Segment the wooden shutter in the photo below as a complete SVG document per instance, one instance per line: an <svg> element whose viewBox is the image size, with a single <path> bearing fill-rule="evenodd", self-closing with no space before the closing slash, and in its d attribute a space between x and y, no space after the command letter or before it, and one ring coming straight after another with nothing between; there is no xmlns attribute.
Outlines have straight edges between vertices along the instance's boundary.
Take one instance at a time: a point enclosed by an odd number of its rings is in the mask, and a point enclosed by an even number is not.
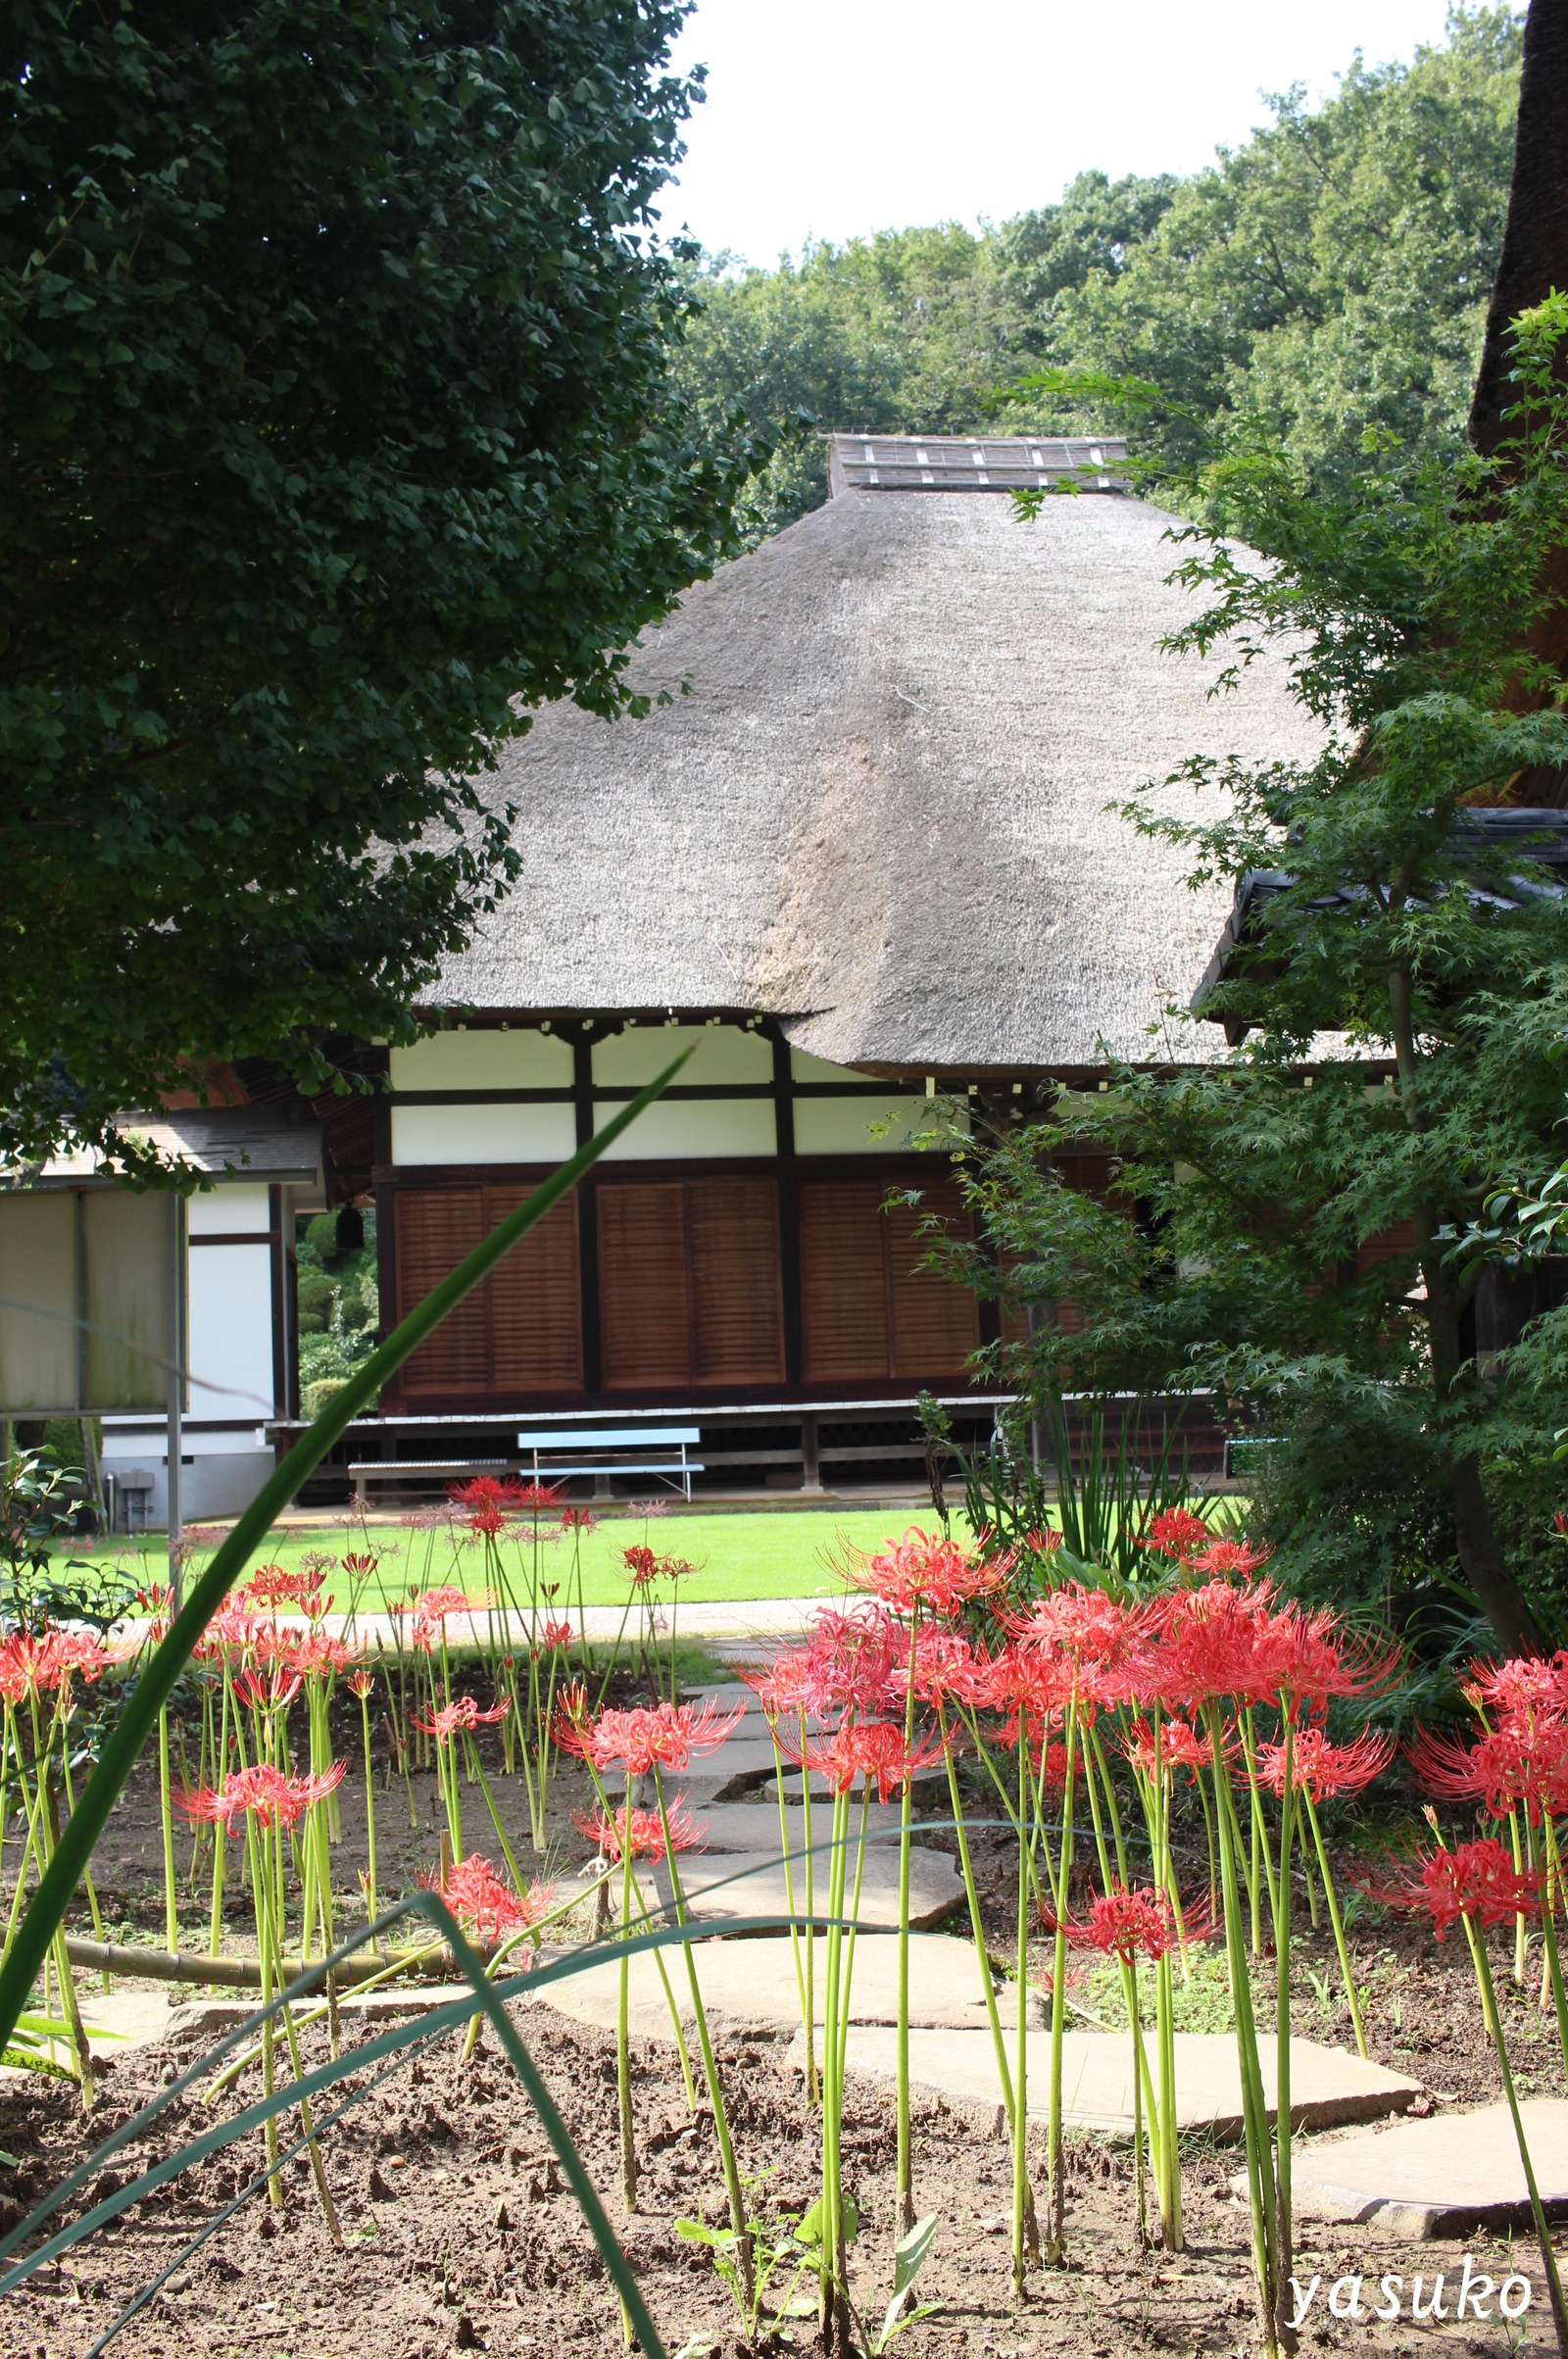
<svg viewBox="0 0 1568 2359"><path fill-rule="evenodd" d="M453 1311L406 1365L398 1391L406 1399L473 1398L582 1388L582 1372L576 1205L574 1196L560 1203L511 1251L491 1276ZM425 1298L529 1191L522 1187L400 1189L394 1201L394 1247L399 1317Z"/></svg>
<svg viewBox="0 0 1568 2359"><path fill-rule="evenodd" d="M576 1199L574 1194L559 1202L506 1255L484 1287L489 1327L490 1388L501 1393L581 1390L583 1378ZM522 1187L485 1189L487 1226L492 1229L530 1193Z"/></svg>
<svg viewBox="0 0 1568 2359"><path fill-rule="evenodd" d="M799 1189L803 1374L807 1383L881 1380L889 1374L889 1345L881 1186L877 1180L805 1181Z"/></svg>
<svg viewBox="0 0 1568 2359"><path fill-rule="evenodd" d="M691 1377L698 1384L753 1385L782 1382L785 1373L777 1186L771 1178L724 1178L687 1182L687 1232L692 1306L693 1348Z"/></svg>
<svg viewBox="0 0 1568 2359"><path fill-rule="evenodd" d="M691 1311L683 1184L677 1182L607 1185L597 1195L603 1383L608 1390L685 1386L691 1379Z"/></svg>
<svg viewBox="0 0 1568 2359"><path fill-rule="evenodd" d="M935 1216L950 1236L966 1241L973 1236L972 1220L956 1182L923 1186L917 1206L895 1203L883 1216L887 1239L892 1353L890 1374L911 1380L964 1373L968 1358L979 1347L978 1300L967 1289L919 1265L928 1241L920 1232L923 1222Z"/></svg>
<svg viewBox="0 0 1568 2359"><path fill-rule="evenodd" d="M477 1189L399 1190L395 1198L394 1230L398 1317L415 1307L477 1246L484 1232L483 1192ZM399 1391L407 1399L485 1392L489 1380L485 1305L478 1293L459 1304L403 1366Z"/></svg>

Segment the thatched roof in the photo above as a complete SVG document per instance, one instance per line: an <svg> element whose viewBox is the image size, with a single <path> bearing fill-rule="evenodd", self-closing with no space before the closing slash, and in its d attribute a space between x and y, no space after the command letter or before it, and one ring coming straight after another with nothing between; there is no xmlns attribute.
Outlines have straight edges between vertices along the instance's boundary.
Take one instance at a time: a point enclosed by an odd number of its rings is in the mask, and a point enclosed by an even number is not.
<svg viewBox="0 0 1568 2359"><path fill-rule="evenodd" d="M569 706L551 707L505 756L494 793L521 807L522 881L444 976L439 1002L484 1009L760 1011L783 1016L797 1045L839 1062L886 1069L1095 1067L1102 1036L1118 1055L1153 1055L1146 1028L1198 985L1229 909L1229 888L1189 893L1181 854L1143 840L1105 806L1198 751L1289 758L1316 745L1276 663L1254 664L1237 695L1205 701L1219 664L1164 656L1158 645L1186 611L1162 512L1112 490L1049 500L1037 521L1020 521L1007 498L851 488L696 589L633 658L635 684L676 699L642 721L602 722Z"/></svg>

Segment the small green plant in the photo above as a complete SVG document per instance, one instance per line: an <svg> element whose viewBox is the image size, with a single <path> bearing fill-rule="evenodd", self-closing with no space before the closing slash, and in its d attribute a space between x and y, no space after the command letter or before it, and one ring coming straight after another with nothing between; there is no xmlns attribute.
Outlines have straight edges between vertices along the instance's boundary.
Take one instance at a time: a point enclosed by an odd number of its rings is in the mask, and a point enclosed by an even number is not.
<svg viewBox="0 0 1568 2359"><path fill-rule="evenodd" d="M814 2290L800 2294L801 2281L817 2269L815 2244L803 2239L804 2221L788 2214L770 2223L759 2217L749 2217L747 2227L752 2268L749 2284L734 2228L715 2229L698 2219L680 2219L674 2223L678 2236L710 2249L717 2276L733 2297L749 2337L755 2339L765 2315L778 2319L814 2316L818 2305ZM750 2203L762 2184L762 2176L743 2175L743 2184ZM790 2273L780 2297L769 2303L769 2288L786 2272ZM696 2355L690 2342L685 2348Z"/></svg>

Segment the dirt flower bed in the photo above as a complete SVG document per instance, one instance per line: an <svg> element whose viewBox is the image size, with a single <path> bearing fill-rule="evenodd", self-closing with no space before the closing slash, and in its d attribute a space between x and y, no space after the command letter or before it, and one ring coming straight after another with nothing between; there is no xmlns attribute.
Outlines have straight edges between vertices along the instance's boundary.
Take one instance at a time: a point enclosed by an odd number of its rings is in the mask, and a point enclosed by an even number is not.
<svg viewBox="0 0 1568 2359"><path fill-rule="evenodd" d="M525 2099L488 2031L466 2063L461 2035L445 2036L324 2132L321 2146L346 2241L331 2248L304 2158L285 2167L282 2210L256 2198L205 2241L109 2346L123 2359L445 2359L449 2352L618 2354L625 2349L617 2299ZM1008 2152L962 2111L916 2097L917 2196L941 2227L919 2292L938 2309L901 2337L902 2351L991 2359L1124 2359L1143 2352L1250 2354L1257 2346L1245 2205L1232 2194L1235 2150L1184 2140L1188 2251L1172 2256L1136 2249L1129 2153L1115 2142L1080 2137L1070 2146L1067 2260L1013 2300L1007 2267ZM763 2320L750 2332L681 2218L722 2226L724 2209L710 2118L689 2113L671 2049L640 2044L633 2055L643 2181L637 2217L618 2205L613 2041L535 2003L516 2014L635 2265L666 2350L733 2359L814 2344L810 2320ZM0 2344L14 2359L84 2359L122 2311L265 2161L256 2137L197 2166L8 2298ZM1323 2280L1303 2334L1303 2349L1485 2352L1536 2347L1549 2331L1529 2240L1469 2239L1475 2268L1532 2275L1537 2299L1520 2328L1332 2318L1325 2307L1331 2283L1359 2273L1369 2310L1384 2273L1447 2272L1451 2308L1461 2250L1301 2222L1298 2273ZM1390 1947L1369 1982L1375 2053L1430 2083L1422 2109L1495 2098L1495 2072L1465 2001L1466 1959ZM128 2054L111 2066L89 2124L68 2085L11 2081L0 2091L0 2147L22 2167L0 2179L7 2225L199 2052L209 2035ZM783 2038L728 2034L717 2043L732 2126L755 2215L770 2225L803 2213L815 2195L819 2138ZM850 2290L862 2314L878 2324L890 2293L895 2116L890 2092L853 2081L844 2131L849 2185L862 2215ZM93 2199L220 2119L193 2095L177 2102L87 2190ZM1546 2032L1531 1997L1508 1988L1513 2037L1547 2059ZM306 2064L324 2057L324 2041L306 2035ZM1307 2015L1298 2032L1334 2037ZM1315 2141L1299 2141L1299 2173Z"/></svg>

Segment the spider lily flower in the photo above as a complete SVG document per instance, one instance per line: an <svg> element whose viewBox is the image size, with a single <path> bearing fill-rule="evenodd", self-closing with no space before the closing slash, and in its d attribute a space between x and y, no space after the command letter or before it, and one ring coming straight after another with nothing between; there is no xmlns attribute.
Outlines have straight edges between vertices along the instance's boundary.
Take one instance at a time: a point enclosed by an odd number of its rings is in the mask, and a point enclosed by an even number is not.
<svg viewBox="0 0 1568 2359"><path fill-rule="evenodd" d="M1167 1893L1159 1888L1118 1888L1091 1897L1086 1917L1079 1921L1066 1921L1064 1928L1070 1945L1089 1948L1129 1961L1140 1956L1155 1961L1171 1953L1182 1940L1184 1928L1179 1927ZM1210 1928L1194 1924L1190 1913L1184 1923L1187 1941L1205 1939Z"/></svg>
<svg viewBox="0 0 1568 2359"><path fill-rule="evenodd" d="M1071 1696L1091 1718L1096 1704L1114 1705L1127 1700L1134 1686L1134 1669L1141 1659L1150 1622L1146 1608L1126 1606L1101 1591L1070 1581L1041 1599L1027 1615L1004 1620L1010 1638L1027 1653L1038 1652L1054 1659L1068 1673Z"/></svg>
<svg viewBox="0 0 1568 2359"><path fill-rule="evenodd" d="M728 1714L716 1712L710 1700L699 1706L662 1701L654 1707L607 1708L592 1719L558 1710L555 1737L562 1749L579 1755L599 1770L622 1763L629 1778L644 1775L655 1769L678 1771L685 1768L692 1756L713 1751L728 1739L742 1716L742 1707Z"/></svg>
<svg viewBox="0 0 1568 2359"><path fill-rule="evenodd" d="M340 1759L323 1772L292 1777L269 1764L258 1764L229 1774L220 1787L190 1790L174 1795L174 1805L186 1818L220 1823L231 1834L236 1821L250 1813L262 1827L293 1827L309 1808L334 1791L342 1781L346 1764Z"/></svg>
<svg viewBox="0 0 1568 2359"><path fill-rule="evenodd" d="M555 1887L534 1884L521 1895L481 1854L471 1853L449 1868L443 1878L430 1878L425 1889L437 1891L461 1925L486 1942L494 1943L510 1933L535 1925L547 1914Z"/></svg>
<svg viewBox="0 0 1568 2359"><path fill-rule="evenodd" d="M1282 1707L1294 1718L1301 1708L1314 1715L1323 1713L1332 1699L1364 1699L1385 1690L1396 1675L1402 1655L1396 1641L1380 1646L1348 1627L1328 1608L1308 1610L1293 1604L1274 1616L1263 1648L1272 1658Z"/></svg>
<svg viewBox="0 0 1568 2359"><path fill-rule="evenodd" d="M928 1623L912 1633L909 1669L916 1696L927 1704L939 1707L953 1702L963 1708L974 1708L986 1702L993 1664L959 1633ZM888 1698L890 1706L902 1699L905 1674L900 1672Z"/></svg>
<svg viewBox="0 0 1568 2359"><path fill-rule="evenodd" d="M905 1635L883 1605L874 1603L846 1612L824 1608L815 1615L812 1637L800 1666L800 1687L805 1708L813 1716L826 1721L847 1712L872 1718L883 1708L896 1674L901 1673L906 1659Z"/></svg>
<svg viewBox="0 0 1568 2359"><path fill-rule="evenodd" d="M1217 1578L1160 1598L1153 1607L1152 1659L1153 1692L1145 1697L1191 1714L1213 1699L1232 1698L1243 1703L1271 1702L1277 1695L1283 1650L1275 1633L1272 1585L1259 1581L1244 1592Z"/></svg>
<svg viewBox="0 0 1568 2359"><path fill-rule="evenodd" d="M1367 1893L1392 1909L1429 1916L1440 1941L1459 1918L1472 1919L1483 1929L1539 1913L1544 1871L1538 1869L1517 1869L1510 1851L1494 1838L1484 1838L1427 1853L1417 1849L1401 1873L1381 1884L1366 1883Z"/></svg>
<svg viewBox="0 0 1568 2359"><path fill-rule="evenodd" d="M314 1620L331 1608L332 1598L322 1597L322 1567L332 1560L322 1558L310 1567L303 1564L295 1572L275 1564L259 1565L245 1584L234 1593L237 1603L249 1609L261 1608L274 1613L281 1606L292 1605Z"/></svg>
<svg viewBox="0 0 1568 2359"><path fill-rule="evenodd" d="M1184 1565L1196 1551L1208 1544L1212 1536L1204 1519L1185 1508L1177 1507L1155 1516L1138 1540L1139 1548L1164 1556Z"/></svg>
<svg viewBox="0 0 1568 2359"><path fill-rule="evenodd" d="M411 1642L420 1652L433 1652L444 1641L446 1623L451 1617L484 1612L494 1601L490 1591L471 1594L452 1586L441 1586L420 1593L395 1610L411 1617Z"/></svg>
<svg viewBox="0 0 1568 2359"><path fill-rule="evenodd" d="M334 1638L314 1624L303 1632L287 1628L268 1630L259 1639L259 1650L263 1658L298 1673L302 1680L323 1680L350 1671L362 1658L364 1648Z"/></svg>
<svg viewBox="0 0 1568 2359"><path fill-rule="evenodd" d="M541 1628L535 1651L544 1654L569 1647L575 1635L569 1620L554 1621L546 1620Z"/></svg>
<svg viewBox="0 0 1568 2359"><path fill-rule="evenodd" d="M621 1551L634 1593L640 1593L650 1587L660 1574L660 1559L652 1548L644 1545L634 1545Z"/></svg>
<svg viewBox="0 0 1568 2359"><path fill-rule="evenodd" d="M666 1809L667 1829L658 1810L627 1805L613 1811L602 1808L590 1817L575 1816L574 1823L581 1833L593 1841L603 1856L618 1864L628 1856L656 1860L666 1857L672 1851L682 1853L705 1848L699 1831L693 1824L682 1800L677 1800Z"/></svg>
<svg viewBox="0 0 1568 2359"><path fill-rule="evenodd" d="M1023 1534L1020 1546L1035 1557L1046 1557L1060 1549L1064 1544L1063 1534L1059 1530L1048 1529L1031 1529Z"/></svg>
<svg viewBox="0 0 1568 2359"><path fill-rule="evenodd" d="M298 1695L303 1684L302 1674L287 1663L275 1661L270 1664L248 1669L236 1675L234 1683L236 1692L246 1703L259 1712L273 1712L285 1710Z"/></svg>
<svg viewBox="0 0 1568 2359"><path fill-rule="evenodd" d="M956 1616L967 1604L995 1593L1002 1586L1014 1559L1013 1552L965 1551L953 1541L911 1526L896 1544L854 1573L857 1585L873 1593L886 1609L908 1620L925 1613L944 1620Z"/></svg>
<svg viewBox="0 0 1568 2359"><path fill-rule="evenodd" d="M1314 1804L1321 1800L1362 1792L1389 1765L1396 1748L1392 1736L1368 1729L1344 1745L1331 1743L1322 1730L1310 1724L1295 1732L1289 1749L1284 1742L1258 1745L1253 1783L1282 1797L1284 1792L1288 1750L1293 1791L1306 1793Z"/></svg>
<svg viewBox="0 0 1568 2359"><path fill-rule="evenodd" d="M875 1783L880 1802L886 1803L909 1782L918 1770L944 1758L942 1744L933 1740L906 1748L903 1729L887 1722L845 1719L832 1735L820 1741L791 1744L780 1734L779 1751L810 1773L821 1777L835 1794L847 1794L859 1777Z"/></svg>
<svg viewBox="0 0 1568 2359"><path fill-rule="evenodd" d="M465 1695L444 1705L437 1706L428 1722L411 1713L412 1724L443 1745L449 1745L457 1731L470 1732L482 1725L495 1724L504 1718L509 1706L504 1700L487 1709L481 1709L472 1696Z"/></svg>
<svg viewBox="0 0 1568 2359"><path fill-rule="evenodd" d="M1459 1741L1421 1731L1405 1750L1425 1790L1446 1799L1479 1801L1493 1816L1503 1817L1522 1804L1534 1824L1540 1824L1544 1812L1554 1817L1568 1809L1568 1725L1553 1720L1535 1725L1509 1721L1467 1747Z"/></svg>
<svg viewBox="0 0 1568 2359"><path fill-rule="evenodd" d="M1537 1725L1561 1721L1568 1713L1568 1650L1560 1650L1549 1658L1516 1656L1499 1663L1477 1660L1469 1666L1461 1686L1461 1694L1477 1712L1497 1723L1522 1722Z"/></svg>
<svg viewBox="0 0 1568 2359"><path fill-rule="evenodd" d="M349 1673L346 1684L350 1691L362 1700L366 1700L374 1689L376 1674L368 1667L362 1665Z"/></svg>
<svg viewBox="0 0 1568 2359"><path fill-rule="evenodd" d="M1273 1544L1253 1545L1244 1538L1237 1540L1225 1538L1211 1540L1207 1546L1186 1556L1182 1561L1189 1570L1214 1577L1241 1579L1250 1578L1268 1562L1274 1553Z"/></svg>
<svg viewBox="0 0 1568 2359"><path fill-rule="evenodd" d="M591 1508L566 1505L562 1511L562 1526L564 1531L580 1530L585 1536L597 1528L599 1518Z"/></svg>
<svg viewBox="0 0 1568 2359"><path fill-rule="evenodd" d="M1124 1738L1120 1749L1135 1770L1152 1779L1157 1766L1161 1774L1170 1775L1177 1769L1186 1769L1190 1785L1212 1761L1212 1749L1208 1738L1178 1716L1162 1720L1157 1731L1148 1721L1133 1721ZM1222 1741L1222 1758L1229 1764L1240 1751L1240 1739L1232 1730Z"/></svg>

